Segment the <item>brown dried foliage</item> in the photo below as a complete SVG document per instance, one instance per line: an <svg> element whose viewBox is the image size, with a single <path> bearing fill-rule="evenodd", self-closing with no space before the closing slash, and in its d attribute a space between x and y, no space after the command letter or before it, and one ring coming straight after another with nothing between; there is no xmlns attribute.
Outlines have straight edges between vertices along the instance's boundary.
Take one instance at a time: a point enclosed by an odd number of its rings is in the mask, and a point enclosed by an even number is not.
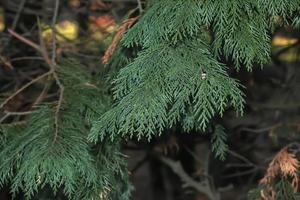
<svg viewBox="0 0 300 200"><path fill-rule="evenodd" d="M261 198L264 200L275 200L276 198L276 193L273 188L272 186L276 177L280 176L289 177L291 178L291 186L294 192L296 192L298 188L299 181L298 176L298 170L300 166L300 162L296 159L294 154L288 152L288 147L285 147L275 156L269 165L267 172L264 177L260 180L260 184L264 186L264 188L261 192Z"/></svg>
<svg viewBox="0 0 300 200"><path fill-rule="evenodd" d="M121 26L118 28L117 32L112 41L112 42L108 48L105 52L104 56L102 58L103 63L107 64L109 60L117 46L120 41L125 33L135 22L138 18L139 17L133 17L135 18L131 18L123 22Z"/></svg>

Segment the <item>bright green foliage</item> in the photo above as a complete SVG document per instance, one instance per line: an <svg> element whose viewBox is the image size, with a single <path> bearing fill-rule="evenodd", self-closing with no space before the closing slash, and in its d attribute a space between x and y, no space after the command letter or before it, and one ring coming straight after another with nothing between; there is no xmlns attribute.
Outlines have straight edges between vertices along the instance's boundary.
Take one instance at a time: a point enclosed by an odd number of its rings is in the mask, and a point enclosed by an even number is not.
<svg viewBox="0 0 300 200"><path fill-rule="evenodd" d="M105 113L94 125L89 138L93 141L101 140L109 136L112 140L119 135L131 137L151 139L153 135L159 135L166 129L171 127L175 124L181 124L184 130L189 131L195 129L205 131L212 118L217 115L221 116L227 107L231 105L240 113L242 113L244 100L239 83L228 76L226 67L221 61L229 61L238 69L242 66L251 71L253 64L263 64L269 62L270 46L270 34L279 23L275 19L281 17L281 21L286 22L291 21L290 16L299 9L300 0L289 1L283 0L269 1L258 0L254 1L246 0L215 1L207 0L202 1L194 0L153 0L146 12L131 29L127 32L114 56L111 61L113 67L115 63L124 64L115 76L112 82L115 103L112 109ZM119 58L124 56L123 52L128 49L140 50L137 54L132 54L133 58L121 63Z"/></svg>
<svg viewBox="0 0 300 200"><path fill-rule="evenodd" d="M154 1L153 5L133 28L128 33L124 40L124 46L140 46L147 48L154 45L159 44L163 41L172 44L180 43L190 37L209 28L213 30L212 39L212 43L214 55L219 57L223 55L228 59L234 61L235 67L239 68L242 64L250 71L253 64L257 63L261 64L265 63L269 60L270 46L270 38L269 34L277 22L275 18L281 16L284 20L299 8L300 0L239 0L220 1L202 0L204 1L192 0L188 1L182 0L165 0L163 1Z"/></svg>
<svg viewBox="0 0 300 200"><path fill-rule="evenodd" d="M251 71L253 64L263 64L269 62L270 46L270 34L278 23L275 19L281 18L283 22L291 21L290 16L299 9L300 0L289 1L285 0L258 0L254 1L246 0L215 1L207 0L200 1L196 0L153 0L146 12L126 34L121 43L119 49L136 49L140 50L137 55L133 54L134 59L123 62L124 66L119 71L112 82L115 102L113 108L100 117L99 121L94 124L89 138L93 141L101 140L109 136L112 140L119 135L131 137L151 139L153 135L160 135L166 128L170 128L175 124L181 124L185 131L198 130L205 131L211 119L216 115L222 116L225 109L231 105L240 113L242 113L244 100L239 83L228 76L225 65L221 62L222 60L231 61L238 70L242 65ZM125 56L118 51L110 61L115 64L119 56Z"/></svg>
<svg viewBox="0 0 300 200"><path fill-rule="evenodd" d="M210 55L207 44L198 39L194 39L184 44L178 45L176 48L163 44L152 47L140 52L138 57L126 67L121 69L114 81L114 94L115 98L118 102L116 106L102 116L100 122L96 122L92 131L100 130L101 139L105 138L107 133L112 139L119 134L133 136L140 138L146 136L149 140L152 135L159 134L167 127L170 127L183 118L186 112L186 108L190 107L192 114L201 130L205 130L209 120L217 113L222 114L229 103L235 107L238 111L242 112L243 106L242 94L239 88L239 84L229 77L225 71L226 67L218 62Z"/></svg>
<svg viewBox="0 0 300 200"><path fill-rule="evenodd" d="M216 124L214 134L213 132L211 140L212 146L212 150L214 153L216 158L220 158L219 159L224 161L226 157L226 155L228 151L228 146L226 142L227 142L227 135L225 132L225 131L224 127L220 125L217 125Z"/></svg>
<svg viewBox="0 0 300 200"><path fill-rule="evenodd" d="M0 159L0 181L1 185L11 183L11 192L15 193L22 190L28 198L32 197L39 190L45 187L51 187L54 192L63 188L63 193L71 199L85 200L95 199L99 199L106 197L113 200L117 199L124 200L129 198L131 189L130 185L127 181L126 166L122 156L119 151L119 142L104 141L94 146L88 143L87 136L91 122L102 113L105 109L109 105L107 99L97 87L88 82L90 78L78 64L73 61L66 61L60 65L59 77L65 88L63 103L58 114L56 114L57 105L50 104L41 106L35 109L31 117L23 128L8 128L3 125L2 130L7 133L1 138L6 142L1 146ZM58 130L56 133L55 118L58 117ZM9 135L6 139L5 135Z"/></svg>

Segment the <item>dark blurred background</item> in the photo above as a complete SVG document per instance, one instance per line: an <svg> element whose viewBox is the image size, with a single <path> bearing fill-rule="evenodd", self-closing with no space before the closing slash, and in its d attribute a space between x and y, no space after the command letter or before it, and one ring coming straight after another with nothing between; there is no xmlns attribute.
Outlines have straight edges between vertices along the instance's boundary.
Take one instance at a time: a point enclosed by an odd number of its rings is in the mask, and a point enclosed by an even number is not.
<svg viewBox="0 0 300 200"><path fill-rule="evenodd" d="M252 72L242 71L236 72L232 67L229 74L240 80L245 87L246 99L246 109L243 117L236 117L235 113L229 109L222 119L215 119L224 125L229 136L228 140L230 149L226 160L222 162L213 158L210 149L210 135L195 133L185 134L175 127L162 137L149 142L127 141L123 146L123 152L128 155L128 163L132 181L135 187L132 200L207 200L205 196L191 187L186 187L176 173L171 170L177 163L159 160L156 155L160 154L179 161L185 174L194 180L200 181L208 177L211 182L211 186L225 200L241 200L246 199L247 192L256 186L265 173L269 162L280 149L290 143L300 140L300 30L295 30L290 27L278 27L272 39L272 56L269 64L262 67L256 66ZM57 52L58 57L72 57L81 61L92 74L98 74L105 70L101 58L115 33L120 25L125 19L139 15L139 2L145 7L145 2L133 0L61 0L56 24L58 45ZM0 98L16 90L46 70L45 64L42 57L32 48L8 34L7 27L31 41L39 43L39 36L50 51L51 49L52 31L51 26L54 9L54 0L0 0ZM54 86L38 84L19 94L0 113L0 123L9 123L17 121L23 117L22 113L30 108L35 100L42 95L44 100L50 100L57 94ZM0 200L12 199L7 188L3 187L0 192ZM21 194L16 199L24 199ZM45 194L45 199L52 199Z"/></svg>

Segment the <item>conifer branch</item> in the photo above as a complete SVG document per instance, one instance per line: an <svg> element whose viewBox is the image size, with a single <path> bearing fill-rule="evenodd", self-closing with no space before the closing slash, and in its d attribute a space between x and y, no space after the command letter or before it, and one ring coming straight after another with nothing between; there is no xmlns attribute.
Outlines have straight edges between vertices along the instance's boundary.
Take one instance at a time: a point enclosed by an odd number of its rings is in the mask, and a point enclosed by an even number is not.
<svg viewBox="0 0 300 200"><path fill-rule="evenodd" d="M91 76L82 67L79 63L73 60L62 60L59 68L56 69L61 82L64 86L61 91L59 99L56 106L53 104L43 104L36 108L31 115L24 123L21 130L15 123L3 126L4 130L0 129L11 138L11 141L3 146L0 153L0 184L12 183L11 191L14 195L21 190L29 199L45 185L49 185L53 192L62 189L64 194L69 199L80 200L101 199L100 193L103 198L112 199L128 200L129 199L132 188L128 180L128 176L124 159L119 150L119 143L103 142L99 145L99 149L91 150L91 146L86 139L92 121L102 114L109 104L107 97L99 91L97 86L89 83ZM59 139L57 139L58 123L59 121ZM12 114L28 114L27 113L14 113ZM53 131L55 134L53 140Z"/></svg>
<svg viewBox="0 0 300 200"><path fill-rule="evenodd" d="M22 91L31 85L35 82L48 75L52 74L60 90L59 93L59 97L58 102L55 113L55 125L54 142L56 141L58 133L59 112L61 109L64 96L64 87L59 78L56 72L57 65L55 61L55 56L54 56L50 59L44 42L42 38L40 38L40 41L41 45L38 45L31 41L25 38L12 30L8 30L11 35L12 35L21 41L37 50L37 51L41 53L44 59L49 66L50 67L50 71L35 79L30 82L17 91L14 95L5 101L0 105L0 108L6 104L6 103L20 92ZM55 49L56 47L57 46L53 44ZM57 12L57 11L58 10L54 11ZM39 28L40 30L40 25Z"/></svg>
<svg viewBox="0 0 300 200"><path fill-rule="evenodd" d="M56 84L55 103L47 103L35 108L34 112L5 112L0 122L7 121L10 115L22 115L31 114L22 127L13 127L3 135L9 132L9 143L1 146L0 157L0 185L11 184L11 193L23 192L29 199L42 187L46 185L55 191L62 189L68 199L81 200L117 199L128 200L131 192L125 168L125 163L119 149L119 141L124 138L150 139L165 133L174 126L181 126L184 132L205 132L213 124L216 116L222 117L228 107L232 107L238 113L242 114L244 109L244 95L239 82L230 76L226 63L230 62L238 69L245 66L250 71L254 64L264 64L270 60L270 42L272 32L278 24L274 23L275 17L282 18L282 25L291 20L295 26L300 24L299 16L292 20L294 13L299 11L299 0L216 1L156 0L149 2L146 13L143 9L145 0L129 0L135 5L134 12L139 10L140 18L129 19L120 26L103 58L103 62L112 68L111 83L113 98L107 96L95 85L90 83L92 77L82 69L81 65L74 61L58 62L58 46L56 25L62 0L55 0L51 27L52 31L52 49L50 50L41 36L41 27L38 20L40 42L37 44L14 31L26 0L22 0L15 19L12 30L8 30L12 36L36 50L50 70L28 82L0 104L1 109L18 94L49 75L52 79L45 84L44 88L32 106L41 103L51 84ZM298 173L300 165L294 154L286 149L276 156L270 164L266 174L260 185L266 188L265 195L272 194L272 190L290 188L289 192L283 191L284 195L288 193L293 194L299 187ZM220 190L216 189L208 172L210 154L205 154L204 163L205 172L201 172L201 180L197 181L187 173L181 163L165 157L158 158L162 163L171 168L182 181L184 187L191 187L211 200L220 199ZM227 153L246 163L248 167L258 168L252 162L228 149L227 136L222 127L218 126L212 136L212 150L218 158L224 159ZM90 144L87 140L97 143L92 149ZM105 4L100 0L97 5L102 6ZM251 171L237 173L241 175ZM293 198L278 198L291 200ZM277 185L277 178L281 179ZM13 123L8 126L17 125Z"/></svg>

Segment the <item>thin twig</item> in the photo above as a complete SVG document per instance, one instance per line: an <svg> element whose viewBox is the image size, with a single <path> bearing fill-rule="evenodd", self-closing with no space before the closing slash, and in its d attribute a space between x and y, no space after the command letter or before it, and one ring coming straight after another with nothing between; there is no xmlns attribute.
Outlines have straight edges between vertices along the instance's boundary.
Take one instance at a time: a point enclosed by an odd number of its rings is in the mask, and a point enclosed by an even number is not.
<svg viewBox="0 0 300 200"><path fill-rule="evenodd" d="M255 129L247 128L247 127L240 129L240 132L243 131L254 133L262 133L267 132L273 129L282 125L282 123L278 123L271 126L262 128Z"/></svg>
<svg viewBox="0 0 300 200"><path fill-rule="evenodd" d="M14 68L10 62L6 60L3 56L0 55L0 60L4 65L5 66L9 68L11 70Z"/></svg>
<svg viewBox="0 0 300 200"><path fill-rule="evenodd" d="M202 164L201 165L204 169L203 174L201 174L201 176L207 178L202 181L206 183L204 184L210 185L211 189L212 192L215 193L219 191L216 189L213 177L209 175L209 165L210 155L209 151L208 146L207 144L201 144L204 145L205 151L204 150L200 151L204 154L200 154L204 156L201 158L196 154L198 153L193 152L188 146L184 145L185 149L190 153L198 164Z"/></svg>
<svg viewBox="0 0 300 200"><path fill-rule="evenodd" d="M142 3L141 0L137 0L138 7L140 14L143 13Z"/></svg>
<svg viewBox="0 0 300 200"><path fill-rule="evenodd" d="M25 60L44 60L43 57L33 56L25 56L23 57L19 57L10 59L10 62L20 61Z"/></svg>
<svg viewBox="0 0 300 200"><path fill-rule="evenodd" d="M245 157L231 150L228 150L228 153L237 158L241 160L242 161L243 161L251 166L256 167L256 165Z"/></svg>
<svg viewBox="0 0 300 200"><path fill-rule="evenodd" d="M19 89L11 95L3 102L0 104L0 108L2 108L12 99L21 92L36 82L42 79L47 76L52 74L52 71L51 70L43 74L32 80Z"/></svg>
<svg viewBox="0 0 300 200"><path fill-rule="evenodd" d="M56 44L56 30L55 26L57 21L57 19L59 8L60 1L58 0L56 0L55 3L54 13L52 23L52 48L53 46L52 53L52 63L56 64L56 47L57 49Z"/></svg>
<svg viewBox="0 0 300 200"><path fill-rule="evenodd" d="M239 177L253 173L259 170L259 168L252 168L252 169L240 172L232 173L234 174L224 175L223 178L231 178L239 176L237 177Z"/></svg>
<svg viewBox="0 0 300 200"><path fill-rule="evenodd" d="M44 41L42 37L41 36L42 31L41 28L41 24L39 18L37 18L37 21L39 33L39 38L40 44L39 46L41 50L42 55L46 62L52 70L54 74L55 73L56 63L53 63L47 51L47 49Z"/></svg>
<svg viewBox="0 0 300 200"><path fill-rule="evenodd" d="M140 168L149 158L149 156L147 155L135 165L131 171L130 169L130 173L133 174L139 169L140 169Z"/></svg>
<svg viewBox="0 0 300 200"><path fill-rule="evenodd" d="M42 101L47 93L51 85L52 84L47 84L47 82L44 86L44 87L41 93L40 94L36 99L32 105L32 107L36 106L37 105L42 102Z"/></svg>
<svg viewBox="0 0 300 200"><path fill-rule="evenodd" d="M250 168L251 167L252 169L253 165L252 164L242 163L243 164L239 163L228 163L230 164L226 164L225 167L228 168Z"/></svg>
<svg viewBox="0 0 300 200"><path fill-rule="evenodd" d="M56 108L54 122L55 120L55 131L53 143L55 143L57 139L58 135L59 128L58 130L59 125L58 120L59 122L59 113L62 106L64 93L64 88L63 86L60 90L60 93L58 103Z"/></svg>
<svg viewBox="0 0 300 200"><path fill-rule="evenodd" d="M187 174L183 168L180 162L177 161L177 162L170 159L166 157L160 156L159 159L160 161L170 167L173 171L176 174L180 177L185 184L183 185L186 187L191 187L195 189L199 192L206 195L210 200L219 200L220 198L220 197L219 193L214 193L207 182L198 182L196 181Z"/></svg>
<svg viewBox="0 0 300 200"><path fill-rule="evenodd" d="M13 115L28 115L33 113L33 111L29 111L17 112L5 111L6 114Z"/></svg>
<svg viewBox="0 0 300 200"><path fill-rule="evenodd" d="M1 124L1 119L0 122L1 126L12 127L24 125L28 122L25 120L16 122L5 124Z"/></svg>
<svg viewBox="0 0 300 200"><path fill-rule="evenodd" d="M2 124L2 122L4 122L10 115L9 114L5 114L0 120L0 124Z"/></svg>
<svg viewBox="0 0 300 200"><path fill-rule="evenodd" d="M24 7L26 3L26 0L22 0L20 4L17 6L16 4L17 9L15 10L16 14L16 16L14 18L11 28L13 30L15 30L19 21L21 14L24 10ZM4 49L8 47L11 41L12 37L9 37L4 47Z"/></svg>
<svg viewBox="0 0 300 200"><path fill-rule="evenodd" d="M55 131L54 135L53 144L56 142L58 135L59 127L58 129L59 123L59 113L61 109L63 101L64 93L64 87L59 78L56 72L57 65L55 61L53 63L53 57L52 59L50 59L46 49L46 46L44 40L40 36L40 45L43 50L42 52L43 52L44 57L46 57L49 63L49 67L51 68L52 74L55 80L57 85L59 86L60 92L57 106L55 112L54 121L55 127ZM41 36L41 31L39 19L38 18L39 35ZM55 56L54 58L55 59Z"/></svg>
<svg viewBox="0 0 300 200"><path fill-rule="evenodd" d="M15 30L16 28L21 15L22 11L23 10L27 0L22 0L20 4L19 5L16 16L15 16L12 26L12 28L10 29Z"/></svg>
<svg viewBox="0 0 300 200"><path fill-rule="evenodd" d="M33 42L29 40L17 33L13 30L12 29L8 29L8 32L13 36L21 41L26 44L37 50L38 52L42 53L42 48L41 50L40 46Z"/></svg>
<svg viewBox="0 0 300 200"><path fill-rule="evenodd" d="M16 112L4 111L5 115L0 119L0 124L3 122L9 117L13 115L19 116L24 115L29 115L33 113L33 111Z"/></svg>
<svg viewBox="0 0 300 200"><path fill-rule="evenodd" d="M40 36L40 45L38 45L31 41L25 38L12 30L8 30L10 34L26 44L32 47L42 54L42 56L47 64L49 65L50 69L51 70L43 75L42 74L42 78L46 76L44 75L48 75L52 74L56 82L60 89L60 93L58 101L58 104L55 113L55 129L54 138L53 142L55 142L58 135L58 130L59 112L62 106L63 99L64 93L64 87L59 78L56 72L56 67L57 67L56 63L53 63L49 56L47 51L46 46L42 38ZM41 79L41 77L38 77L30 82L24 86L19 90L12 96L5 100L0 106L4 106L7 102L20 92L22 91L31 85L35 82ZM39 32L41 36L41 32L39 20L38 18Z"/></svg>
<svg viewBox="0 0 300 200"><path fill-rule="evenodd" d="M50 67L54 72L54 67L52 61L51 63L51 59L50 59L46 49L27 39L21 35L10 29L8 29L8 31L10 34L24 43L30 46L36 50L41 54L45 61Z"/></svg>

